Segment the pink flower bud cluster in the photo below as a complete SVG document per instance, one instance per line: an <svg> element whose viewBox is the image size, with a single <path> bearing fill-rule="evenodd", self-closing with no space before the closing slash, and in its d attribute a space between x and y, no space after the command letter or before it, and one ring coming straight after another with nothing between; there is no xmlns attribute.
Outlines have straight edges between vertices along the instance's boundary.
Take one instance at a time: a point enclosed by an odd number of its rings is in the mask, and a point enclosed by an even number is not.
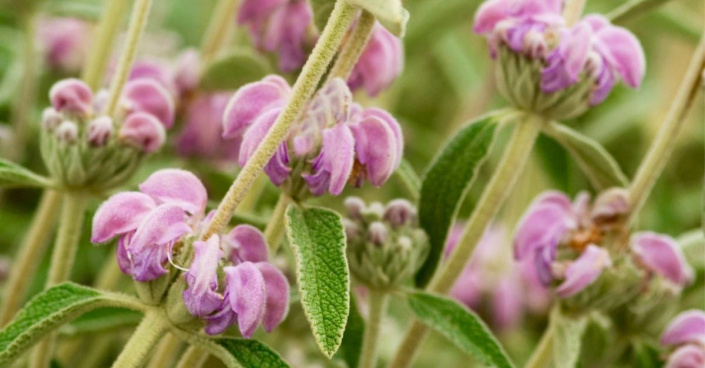
<svg viewBox="0 0 705 368"><path fill-rule="evenodd" d="M702 368L705 364L705 313L701 310L690 310L681 313L673 319L664 332L661 337L661 345L671 348L675 348L669 355L665 367L668 368Z"/></svg>
<svg viewBox="0 0 705 368"><path fill-rule="evenodd" d="M174 169L166 169L155 172L139 186L139 192L122 192L111 197L99 208L94 217L91 242L102 243L117 237L117 256L120 269L138 282L149 282L160 278L177 269L170 267L175 246L188 247L193 245L194 255L193 260L184 275L188 287L183 293L184 306L194 316L200 318L206 323L206 333L219 335L236 322L243 336L250 338L260 322L268 333L283 320L288 310L289 283L283 274L268 262L267 247L263 235L259 230L247 225L236 226L226 235L213 235L206 241L195 240L211 219L205 213L207 198L206 190L200 180L190 172ZM219 280L219 269L225 274L224 280Z"/></svg>

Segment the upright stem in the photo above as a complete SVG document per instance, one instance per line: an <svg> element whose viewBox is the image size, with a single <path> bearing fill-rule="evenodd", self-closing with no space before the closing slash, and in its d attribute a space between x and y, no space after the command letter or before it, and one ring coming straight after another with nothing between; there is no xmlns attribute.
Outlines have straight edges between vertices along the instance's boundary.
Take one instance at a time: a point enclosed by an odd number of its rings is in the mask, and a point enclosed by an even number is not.
<svg viewBox="0 0 705 368"><path fill-rule="evenodd" d="M293 88L291 97L271 128L247 163L243 168L221 202L210 225L203 235L203 239L207 239L212 235L220 231L229 221L235 209L245 196L264 167L286 137L293 123L300 117L337 50L342 40L354 18L357 9L346 1L338 0L336 5L322 33Z"/></svg>
<svg viewBox="0 0 705 368"><path fill-rule="evenodd" d="M613 24L623 24L629 20L637 16L648 12L664 4L671 0L630 0L607 14L607 18L610 19Z"/></svg>
<svg viewBox="0 0 705 368"><path fill-rule="evenodd" d="M182 341L173 335L174 334L167 333L160 341L147 367L150 368L158 368L171 367L181 342Z"/></svg>
<svg viewBox="0 0 705 368"><path fill-rule="evenodd" d="M553 353L553 348L554 330L552 321L551 321L544 332L539 343L533 352L524 368L540 368L549 367L549 363L552 361Z"/></svg>
<svg viewBox="0 0 705 368"><path fill-rule="evenodd" d="M543 119L533 115L527 115L527 121L519 122L499 164L476 206L463 232L456 248L442 268L438 271L428 287L429 291L444 294L449 291L467 263L481 237L490 222L495 216L513 188L523 170L543 123ZM428 328L416 319L407 333L390 366L396 368L409 367L413 361L416 351L427 335Z"/></svg>
<svg viewBox="0 0 705 368"><path fill-rule="evenodd" d="M284 232L284 219L287 207L292 201L285 193L281 193L271 216L264 231L264 235L268 245L269 245L271 255L275 254L282 240L282 236Z"/></svg>
<svg viewBox="0 0 705 368"><path fill-rule="evenodd" d="M160 310L152 310L147 312L135 331L112 366L114 368L139 368L144 366L152 351L160 340L168 330L169 324L167 317Z"/></svg>
<svg viewBox="0 0 705 368"><path fill-rule="evenodd" d="M201 46L201 58L204 65L210 63L227 39L228 32L233 23L233 16L236 12L237 7L239 0L220 0L216 5L207 30L204 36Z"/></svg>
<svg viewBox="0 0 705 368"><path fill-rule="evenodd" d="M105 111L105 115L113 116L117 109L121 94L136 56L137 48L141 36L145 28L152 3L152 0L135 0L128 29L123 52L110 84L110 91Z"/></svg>
<svg viewBox="0 0 705 368"><path fill-rule="evenodd" d="M0 328L8 323L12 318L21 304L26 294L29 283L32 279L40 260L45 252L48 239L53 232L55 225L59 207L62 197L61 193L53 190L47 190L43 195L26 236L19 248L19 252L15 260L3 292L2 305L0 311Z"/></svg>
<svg viewBox="0 0 705 368"><path fill-rule="evenodd" d="M372 368L376 367L377 357L377 348L379 344L379 340L380 326L386 312L388 301L388 294L384 291L368 289L368 298L369 308L368 319L365 328L361 356L359 362L359 368Z"/></svg>
<svg viewBox="0 0 705 368"><path fill-rule="evenodd" d="M26 138L29 125L32 121L32 114L34 106L38 78L36 65L37 61L36 56L36 16L34 10L30 9L23 19L24 25L23 34L24 38L22 44L22 63L23 67L20 88L14 101L11 118L16 137L13 153L20 155L22 154L23 144Z"/></svg>
<svg viewBox="0 0 705 368"><path fill-rule="evenodd" d="M372 34L376 20L374 16L367 11L363 10L352 33L343 46L340 53L329 74L329 78L341 78L347 81L353 69L364 50Z"/></svg>
<svg viewBox="0 0 705 368"><path fill-rule="evenodd" d="M563 14L567 25L571 26L579 20L584 8L585 4L587 0L568 0L564 9Z"/></svg>
<svg viewBox="0 0 705 368"><path fill-rule="evenodd" d="M684 124L686 115L690 108L701 85L705 63L705 33L704 32L675 98L672 103L667 115L652 145L640 166L632 183L630 189L632 205L632 210L629 223L633 222L637 214L645 202L657 179L660 175L675 146L676 140Z"/></svg>
<svg viewBox="0 0 705 368"><path fill-rule="evenodd" d="M201 368L205 361L210 354L205 350L193 345L191 345L181 357L177 364L176 368Z"/></svg>
<svg viewBox="0 0 705 368"><path fill-rule="evenodd" d="M93 91L97 91L102 85L108 63L118 35L120 30L120 26L129 7L130 2L125 0L108 0L105 5L101 18L94 35L91 45L81 77L89 86Z"/></svg>

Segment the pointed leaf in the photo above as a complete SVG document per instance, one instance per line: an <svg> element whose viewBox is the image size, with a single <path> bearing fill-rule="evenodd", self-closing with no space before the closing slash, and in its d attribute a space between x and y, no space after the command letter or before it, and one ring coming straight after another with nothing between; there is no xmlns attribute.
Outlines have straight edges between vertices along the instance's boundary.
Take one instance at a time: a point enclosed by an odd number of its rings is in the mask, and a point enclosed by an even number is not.
<svg viewBox="0 0 705 368"><path fill-rule="evenodd" d="M20 311L13 321L0 332L0 366L6 366L43 337L66 323L91 310L103 307L123 307L139 309L140 303L127 297L108 293L71 283L64 283L46 290L35 297Z"/></svg>
<svg viewBox="0 0 705 368"><path fill-rule="evenodd" d="M34 173L27 169L13 162L4 159L0 159L0 187L51 187L50 180L46 178Z"/></svg>
<svg viewBox="0 0 705 368"><path fill-rule="evenodd" d="M311 5L313 9L314 17L314 22L319 31L323 30L331 14L335 4L335 0L311 0Z"/></svg>
<svg viewBox="0 0 705 368"><path fill-rule="evenodd" d="M545 133L553 138L567 150L575 160L597 190L601 190L613 187L624 187L628 186L628 180L616 161L605 148L593 140L561 124L555 123L551 123L546 126Z"/></svg>
<svg viewBox="0 0 705 368"><path fill-rule="evenodd" d="M445 297L422 292L413 292L408 295L408 300L416 316L424 323L450 340L463 351L477 358L485 365L502 368L509 368L514 366L502 347L481 319L473 312L455 301Z"/></svg>
<svg viewBox="0 0 705 368"><path fill-rule="evenodd" d="M359 360L362 349L363 339L365 324L363 319L358 310L354 299L351 298L350 312L348 318L342 342L340 348L336 354L339 357L346 363L349 368L354 368L358 367Z"/></svg>
<svg viewBox="0 0 705 368"><path fill-rule="evenodd" d="M421 180L411 165L406 159L402 159L400 165L395 173L403 184L409 193L412 199L416 201L418 200L421 187Z"/></svg>
<svg viewBox="0 0 705 368"><path fill-rule="evenodd" d="M403 37L406 30L406 26L409 16L408 11L404 8L401 0L386 0L382 1L378 0L347 0L350 4L358 6L374 15L377 20L394 35L398 37Z"/></svg>
<svg viewBox="0 0 705 368"><path fill-rule="evenodd" d="M555 308L551 315L552 328L554 329L553 350L553 358L557 368L572 368L576 366L581 350L581 344L582 336L586 328L587 320L585 317L572 317L563 315L558 308Z"/></svg>
<svg viewBox="0 0 705 368"><path fill-rule="evenodd" d="M303 308L312 329L313 334L322 352L330 358L338 349L342 340L349 312L350 277L345 252L346 238L341 218L334 212L321 208L312 208L304 209L296 205L290 205L286 213L287 234L296 262L297 280Z"/></svg>
<svg viewBox="0 0 705 368"><path fill-rule="evenodd" d="M207 66L203 73L200 84L201 89L208 91L219 90L234 90L247 83L253 82L261 79L270 72L270 67L265 59L252 53L242 50L236 50L231 53L217 59Z"/></svg>
<svg viewBox="0 0 705 368"><path fill-rule="evenodd" d="M263 343L256 340L246 339L223 338L216 340L217 344L224 348L241 367L248 368L288 368L289 366L275 351Z"/></svg>
<svg viewBox="0 0 705 368"><path fill-rule="evenodd" d="M419 205L419 215L420 223L429 236L430 248L428 257L416 275L416 285L420 287L425 285L431 278L440 260L449 230L471 184L475 178L478 170L484 161L494 140L497 126L491 117L484 116L464 127L451 138L431 165L422 183Z"/></svg>

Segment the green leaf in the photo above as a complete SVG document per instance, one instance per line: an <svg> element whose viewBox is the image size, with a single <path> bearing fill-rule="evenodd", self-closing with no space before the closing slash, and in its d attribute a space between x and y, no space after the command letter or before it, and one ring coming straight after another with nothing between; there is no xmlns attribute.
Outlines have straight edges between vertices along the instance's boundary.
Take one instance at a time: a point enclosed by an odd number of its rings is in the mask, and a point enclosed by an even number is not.
<svg viewBox="0 0 705 368"><path fill-rule="evenodd" d="M314 22L319 31L323 30L331 14L335 4L335 0L311 0L311 5L313 9L314 15Z"/></svg>
<svg viewBox="0 0 705 368"><path fill-rule="evenodd" d="M413 292L408 295L408 300L416 316L424 323L450 340L463 351L479 359L483 364L501 368L515 367L500 344L492 334L489 329L476 314L455 301L445 297L422 292Z"/></svg>
<svg viewBox="0 0 705 368"><path fill-rule="evenodd" d="M335 355L343 359L349 368L354 368L358 367L360 355L362 350L364 331L364 321L358 310L354 299L351 298L350 312L348 318L342 342L340 348Z"/></svg>
<svg viewBox="0 0 705 368"><path fill-rule="evenodd" d="M419 177L411 165L406 159L402 159L401 163L395 173L400 180L403 184L409 193L413 200L418 200L419 195L421 188L421 181Z"/></svg>
<svg viewBox="0 0 705 368"><path fill-rule="evenodd" d="M575 367L580 355L582 336L586 328L587 322L587 318L583 317L578 317L566 316L556 307L551 315L551 322L554 334L553 343L553 358L556 368L571 368Z"/></svg>
<svg viewBox="0 0 705 368"><path fill-rule="evenodd" d="M237 50L233 52L217 59L207 66L202 76L200 87L204 90L208 91L219 90L234 90L247 83L253 82L261 79L270 72L270 67L265 59L250 52L242 50Z"/></svg>
<svg viewBox="0 0 705 368"><path fill-rule="evenodd" d="M76 335L88 333L104 332L109 330L127 327L136 326L142 320L143 316L140 312L122 308L103 308L91 311L84 314L72 322L61 327L60 332L65 335Z"/></svg>
<svg viewBox="0 0 705 368"><path fill-rule="evenodd" d="M34 173L27 169L15 163L4 159L0 159L0 187L51 187L50 180L46 178Z"/></svg>
<svg viewBox="0 0 705 368"><path fill-rule="evenodd" d="M479 169L486 157L495 138L496 125L491 117L485 116L472 122L457 133L452 137L432 164L425 177L422 184L419 205L419 215L420 223L429 236L430 248L429 254L416 276L416 285L422 287L430 280L440 260L448 233L454 219Z"/></svg>
<svg viewBox="0 0 705 368"><path fill-rule="evenodd" d="M139 308L140 304L130 298L113 294L105 293L86 287L71 283L64 283L46 290L35 297L20 311L16 317L4 330L0 331L0 366L5 366L14 360L22 353L43 337L66 323L91 310L102 307L122 307Z"/></svg>
<svg viewBox="0 0 705 368"><path fill-rule="evenodd" d="M294 204L289 206L286 213L287 234L296 262L297 280L303 308L319 348L329 359L338 349L342 340L349 312L350 298L350 280L347 260L345 254L346 238L341 218L334 212L321 208L312 208L304 209Z"/></svg>
<svg viewBox="0 0 705 368"><path fill-rule="evenodd" d="M677 240L681 247L685 255L687 262L697 270L701 270L705 269L705 233L700 228L686 233L679 236Z"/></svg>
<svg viewBox="0 0 705 368"><path fill-rule="evenodd" d="M605 148L593 140L559 123L552 123L547 125L544 131L562 145L572 156L597 190L607 189L613 187L624 187L628 186L628 180L616 161Z"/></svg>
<svg viewBox="0 0 705 368"><path fill-rule="evenodd" d="M379 22L392 33L398 37L403 37L406 30L406 26L409 16L408 11L404 8L401 0L386 0L382 1L378 0L347 0L350 4L358 6L374 15Z"/></svg>
<svg viewBox="0 0 705 368"><path fill-rule="evenodd" d="M223 338L221 339L216 339L217 344L226 350L239 365L232 365L228 364L229 367L236 367L241 366L245 368L288 368L289 366L276 352L266 345L256 340L246 339Z"/></svg>

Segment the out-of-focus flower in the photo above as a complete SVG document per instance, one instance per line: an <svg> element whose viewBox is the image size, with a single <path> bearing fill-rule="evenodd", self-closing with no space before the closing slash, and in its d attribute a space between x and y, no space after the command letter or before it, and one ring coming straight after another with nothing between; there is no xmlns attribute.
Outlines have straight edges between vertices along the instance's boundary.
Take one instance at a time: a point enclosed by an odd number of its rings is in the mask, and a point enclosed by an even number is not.
<svg viewBox="0 0 705 368"><path fill-rule="evenodd" d="M496 225L491 225L487 230L478 244L472 258L458 278L450 292L450 295L475 310L481 313L487 312L494 327L500 330L507 330L518 325L525 313L545 313L550 303L550 294L540 282L533 263L529 260L513 263L510 255L502 250L507 249L508 235L503 227ZM463 230L463 226L458 224L451 229L444 252L446 257L450 255L455 248ZM489 306L489 311L484 311L483 306Z"/></svg>
<svg viewBox="0 0 705 368"><path fill-rule="evenodd" d="M51 69L71 74L76 73L80 70L86 57L90 42L90 25L80 19L68 18L44 17L38 23L38 41L44 55L45 62Z"/></svg>
<svg viewBox="0 0 705 368"><path fill-rule="evenodd" d="M247 26L253 42L258 49L268 52L276 52L279 57L279 68L284 72L291 72L300 68L304 62L309 41L308 32L312 24L313 12L308 1L304 0L244 0L240 8L237 19L239 24Z"/></svg>
<svg viewBox="0 0 705 368"><path fill-rule="evenodd" d="M187 107L185 125L176 142L176 149L180 155L188 157L196 157L237 162L238 155L240 148L240 143L238 139L228 141L222 138L222 118L229 99L231 95L224 93L215 93L213 94L203 94L196 97Z"/></svg>
<svg viewBox="0 0 705 368"><path fill-rule="evenodd" d="M666 368L700 368L705 366L705 312L698 310L689 310L682 313L675 317L664 332L661 338L661 344L668 347L675 347L675 350L670 354L666 363Z"/></svg>
<svg viewBox="0 0 705 368"><path fill-rule="evenodd" d="M349 79L348 84L351 90L355 90L363 87L367 94L374 97L389 86L402 72L404 61L404 55L402 42L377 22L374 27L371 37L353 70Z"/></svg>
<svg viewBox="0 0 705 368"><path fill-rule="evenodd" d="M634 234L631 241L631 248L641 264L651 272L667 279L677 285L683 286L691 282L695 274L690 266L686 261L684 254L674 239L665 235L661 235L651 232L642 232Z"/></svg>
<svg viewBox="0 0 705 368"><path fill-rule="evenodd" d="M645 59L643 49L634 35L626 29L613 25L603 16L595 14L587 15L576 24L569 27L561 16L562 0L489 0L484 3L476 13L474 31L487 37L493 59L498 57L497 76L499 90L516 106L559 119L571 118L581 114L591 106L601 103L620 79L633 89L640 85L645 69Z"/></svg>
<svg viewBox="0 0 705 368"><path fill-rule="evenodd" d="M329 192L335 195L340 194L348 182L360 187L366 180L377 186L382 185L400 164L403 148L403 139L399 125L393 117L383 110L375 108L364 109L353 102L351 93L344 81L335 78L320 90L309 105L304 116L264 169L274 184L287 186L286 190L293 196L301 196L306 185L312 194L317 196ZM241 88L230 101L224 115L224 138L242 139L238 162L244 166L274 123L291 92L287 83L280 77L270 76L259 82L249 84Z"/></svg>

